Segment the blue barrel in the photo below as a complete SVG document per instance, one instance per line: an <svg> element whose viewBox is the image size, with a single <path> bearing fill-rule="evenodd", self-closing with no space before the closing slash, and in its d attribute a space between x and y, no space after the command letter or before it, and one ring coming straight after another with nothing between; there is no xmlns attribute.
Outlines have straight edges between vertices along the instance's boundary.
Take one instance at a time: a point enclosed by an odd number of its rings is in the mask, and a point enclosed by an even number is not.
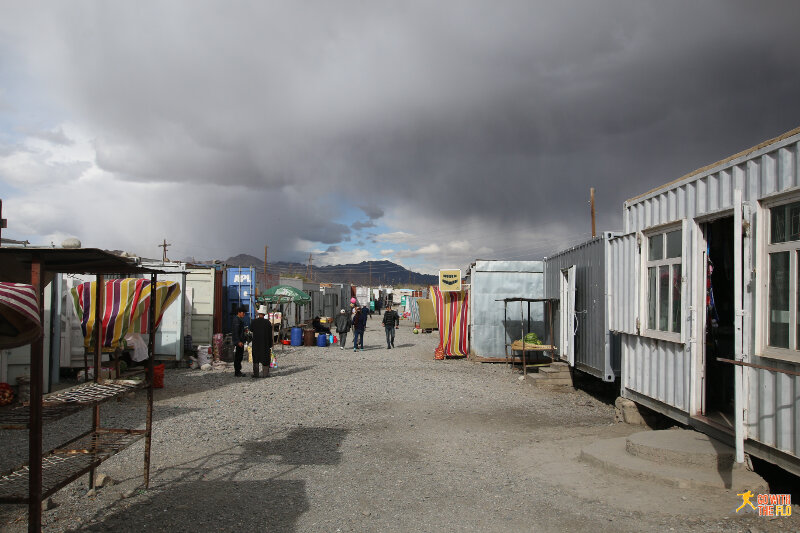
<svg viewBox="0 0 800 533"><path fill-rule="evenodd" d="M317 338L317 346L319 347L323 347L327 346L327 335L323 333L324 334L319 334Z"/></svg>
<svg viewBox="0 0 800 533"><path fill-rule="evenodd" d="M293 327L291 330L291 346L302 346L303 336L302 329L298 327Z"/></svg>

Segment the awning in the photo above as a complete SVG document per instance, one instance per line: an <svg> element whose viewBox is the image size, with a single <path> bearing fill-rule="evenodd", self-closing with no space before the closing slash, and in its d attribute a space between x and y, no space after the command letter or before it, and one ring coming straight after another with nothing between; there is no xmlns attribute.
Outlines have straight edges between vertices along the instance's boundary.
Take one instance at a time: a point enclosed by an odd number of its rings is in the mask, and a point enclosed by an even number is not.
<svg viewBox="0 0 800 533"><path fill-rule="evenodd" d="M278 285L263 292L257 299L258 302L281 303L291 302L296 303L307 303L311 302L311 297L306 293L294 287L287 285Z"/></svg>
<svg viewBox="0 0 800 533"><path fill-rule="evenodd" d="M148 333L149 313L151 302L151 281L146 279L126 278L105 281L104 308L102 318L101 345L104 351L114 351L118 346L127 333ZM80 317L85 347L91 349L92 345L95 320L95 290L96 282L84 282L71 290L76 313ZM159 326L166 308L180 295L180 286L174 281L159 281L156 288L155 307L156 316L155 327Z"/></svg>
<svg viewBox="0 0 800 533"><path fill-rule="evenodd" d="M16 283L0 282L0 349L12 348L29 344L42 335L42 329L39 313L38 297L35 289L32 285Z"/></svg>

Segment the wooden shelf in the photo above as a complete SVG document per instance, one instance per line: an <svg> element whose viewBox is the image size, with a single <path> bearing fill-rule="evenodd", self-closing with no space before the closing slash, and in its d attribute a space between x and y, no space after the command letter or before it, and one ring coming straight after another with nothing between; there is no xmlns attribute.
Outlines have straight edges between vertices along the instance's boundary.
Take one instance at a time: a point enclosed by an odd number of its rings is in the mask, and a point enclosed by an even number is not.
<svg viewBox="0 0 800 533"><path fill-rule="evenodd" d="M130 391L145 387L148 383L144 381L122 380L107 380L99 383L89 382L43 397L42 402L42 420L46 422L60 419L75 413L87 407L108 401ZM15 408L0 410L0 429L28 429L30 420L30 406L21 406Z"/></svg>
<svg viewBox="0 0 800 533"><path fill-rule="evenodd" d="M144 437L145 430L119 429L99 429L84 434L43 455L42 462L42 499L46 498L108 459ZM29 466L26 464L0 477L0 503L29 503Z"/></svg>

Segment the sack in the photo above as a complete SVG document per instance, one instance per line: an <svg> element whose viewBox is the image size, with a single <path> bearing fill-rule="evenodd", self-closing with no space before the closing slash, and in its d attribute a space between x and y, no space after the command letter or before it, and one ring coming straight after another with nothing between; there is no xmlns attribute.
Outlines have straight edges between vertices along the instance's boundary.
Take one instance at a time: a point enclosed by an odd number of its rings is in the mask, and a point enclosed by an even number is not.
<svg viewBox="0 0 800 533"><path fill-rule="evenodd" d="M274 369L278 367L277 362L277 360L274 354L275 353L270 352L270 359L269 368Z"/></svg>

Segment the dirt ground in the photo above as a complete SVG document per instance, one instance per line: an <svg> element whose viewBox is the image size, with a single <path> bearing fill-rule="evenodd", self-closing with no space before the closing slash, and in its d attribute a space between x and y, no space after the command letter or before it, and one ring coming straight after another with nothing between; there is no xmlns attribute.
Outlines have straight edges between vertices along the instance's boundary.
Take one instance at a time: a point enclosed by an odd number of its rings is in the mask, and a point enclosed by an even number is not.
<svg viewBox="0 0 800 533"><path fill-rule="evenodd" d="M89 496L85 476L53 496L54 508L43 513L44 531L403 531L594 531L800 531L799 505L791 518L771 519L734 513L742 499L730 491L679 489L611 474L577 460L581 447L597 440L627 435L644 429L614 422L613 398L571 389L564 391L538 390L502 364L482 364L461 360L433 361L438 333L414 335L406 322L397 333L396 349L387 351L378 318L370 320L363 351L333 347L276 349L280 367L271 379L234 378L233 373L178 369L166 371L166 387L156 394L151 488L142 488L142 444L137 444L103 464L99 470L117 481ZM144 394L102 407L109 424L141 426ZM1 506L0 530L15 532L26 531L26 512L23 506ZM3 467L25 443L20 435L2 432ZM62 438L86 419L65 420L44 430L53 439Z"/></svg>

